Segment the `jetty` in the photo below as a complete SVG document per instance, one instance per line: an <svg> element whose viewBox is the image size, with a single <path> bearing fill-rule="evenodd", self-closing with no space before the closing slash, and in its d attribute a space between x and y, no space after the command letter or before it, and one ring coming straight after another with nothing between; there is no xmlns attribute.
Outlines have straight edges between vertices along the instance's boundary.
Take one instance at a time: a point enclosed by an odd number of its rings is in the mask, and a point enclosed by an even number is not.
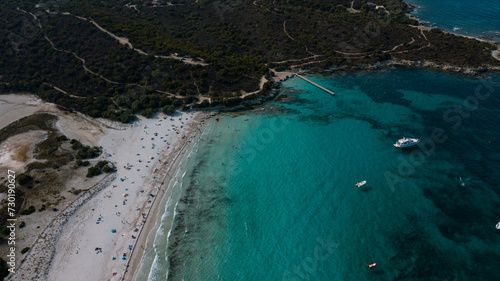
<svg viewBox="0 0 500 281"><path fill-rule="evenodd" d="M336 95L335 94L333 91L329 90L318 84L312 81L301 75L297 74L295 75L306 81L312 84L328 93L332 95Z"/></svg>

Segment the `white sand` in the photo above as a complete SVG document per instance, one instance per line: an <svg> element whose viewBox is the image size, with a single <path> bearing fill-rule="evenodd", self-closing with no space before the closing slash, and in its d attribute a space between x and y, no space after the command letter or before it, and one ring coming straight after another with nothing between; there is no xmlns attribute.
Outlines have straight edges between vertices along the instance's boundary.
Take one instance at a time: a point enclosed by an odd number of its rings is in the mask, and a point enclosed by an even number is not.
<svg viewBox="0 0 500 281"><path fill-rule="evenodd" d="M26 164L32 160L33 150L36 144L45 140L48 135L46 131L30 131L25 133L19 134L8 138L0 143L0 170L6 170L8 169L13 170L19 173L23 171Z"/></svg>
<svg viewBox="0 0 500 281"><path fill-rule="evenodd" d="M138 126L125 130L113 130L101 140L100 144L111 157L106 159L117 163L117 179L81 208L70 218L56 245L56 251L49 274L49 280L118 280L123 276L125 266L130 256L129 245L134 245L136 240L131 235L137 236L136 227L140 228L143 222L142 213L146 213L151 204L152 198L149 194L156 194L163 175L161 171L153 172L158 168L164 170L167 166L164 162L176 152L170 153L180 147L184 141L188 140L188 127L192 127L194 114L178 114L173 121L160 119L141 120ZM102 221L97 225L98 216L102 216ZM130 170L124 168L128 163L132 166ZM95 251L95 248L102 248L102 252ZM127 254L126 259L122 260L123 253ZM179 129L179 134L175 133L174 128ZM112 233L110 229L115 229L117 233ZM112 260L112 256L116 256L116 260ZM118 273L114 278L113 272ZM153 132L159 133L156 137ZM185 139L180 138L186 134ZM126 179L121 182L120 178ZM127 198L122 196L128 194Z"/></svg>
<svg viewBox="0 0 500 281"><path fill-rule="evenodd" d="M195 120L203 117L203 113L182 113L175 116L172 122L168 116L165 120L162 115L153 119L142 119L133 127L123 130L106 129L107 134L98 141L104 150L102 158L117 164L116 179L68 217L55 244L55 253L52 258L49 269L32 267L37 262L30 260L31 252L27 256L26 261L10 280L121 280L130 255L129 245L135 245L135 240L132 235L137 236L136 227L140 228L143 223L142 213L147 213L154 198L148 194L156 195L171 161L178 151L197 131L199 122ZM44 256L52 257L50 248ZM122 260L123 253L127 253L126 259ZM102 252L94 250L95 248L102 248ZM130 165L130 169L125 169L125 165ZM96 223L101 215L101 223ZM112 233L110 229L115 229L117 233ZM174 129L179 130L178 135ZM115 256L116 260L111 259Z"/></svg>

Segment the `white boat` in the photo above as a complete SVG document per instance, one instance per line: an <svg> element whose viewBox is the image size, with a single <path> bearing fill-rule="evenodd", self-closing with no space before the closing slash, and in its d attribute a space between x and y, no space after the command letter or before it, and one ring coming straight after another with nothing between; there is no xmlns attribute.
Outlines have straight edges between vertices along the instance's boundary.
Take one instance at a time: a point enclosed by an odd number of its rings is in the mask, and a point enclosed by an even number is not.
<svg viewBox="0 0 500 281"><path fill-rule="evenodd" d="M366 184L366 181L362 181L358 183L356 183L356 185L358 188Z"/></svg>
<svg viewBox="0 0 500 281"><path fill-rule="evenodd" d="M499 221L496 225L496 229L499 229L500 231L500 223Z"/></svg>
<svg viewBox="0 0 500 281"><path fill-rule="evenodd" d="M399 148L403 148L412 146L418 144L420 141L420 139L414 138L407 138L403 137L403 138L398 140L394 145L395 147Z"/></svg>

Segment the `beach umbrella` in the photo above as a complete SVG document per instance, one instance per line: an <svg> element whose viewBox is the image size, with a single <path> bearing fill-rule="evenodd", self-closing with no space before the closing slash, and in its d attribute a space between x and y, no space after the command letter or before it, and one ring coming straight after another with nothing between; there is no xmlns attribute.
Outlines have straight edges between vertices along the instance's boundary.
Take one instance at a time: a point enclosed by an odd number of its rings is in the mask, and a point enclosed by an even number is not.
<svg viewBox="0 0 500 281"><path fill-rule="evenodd" d="M112 234L113 233L116 233L116 230L115 229L111 229Z"/></svg>

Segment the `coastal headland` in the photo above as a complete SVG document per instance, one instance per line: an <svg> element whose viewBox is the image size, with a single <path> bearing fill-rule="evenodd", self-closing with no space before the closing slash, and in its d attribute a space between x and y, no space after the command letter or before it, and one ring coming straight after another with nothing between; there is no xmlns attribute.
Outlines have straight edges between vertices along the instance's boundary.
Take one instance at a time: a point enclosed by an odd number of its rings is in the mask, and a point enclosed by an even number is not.
<svg viewBox="0 0 500 281"><path fill-rule="evenodd" d="M339 0L333 5L321 4L311 8L303 4L295 6L273 1L237 1L233 6L184 1L179 5L124 5L112 0L107 7L63 2L53 12L31 2L20 4L11 1L3 3L4 16L10 23L0 23L0 35L13 40L0 48L7 56L0 58L5 70L0 77L0 94L23 91L37 94L43 101L34 96L20 95L0 96L0 129L32 114L42 114L53 123L53 131L30 130L0 141L0 157L4 168L14 167L21 172L35 160L35 148L56 132L89 146L100 147L103 154L89 162L93 165L104 160L116 171L86 179L87 168L53 165L50 169L57 172L57 184L41 193L47 193L46 201L29 201L22 206L27 210L32 203L39 210L23 217L26 227L19 231L19 258L18 268L7 280L133 280L163 197L167 192L180 161L196 137L202 133L204 122L214 114L202 112L209 108L246 108L246 102L265 96L271 87L296 74L362 70L398 66L423 67L475 75L490 71L500 71L500 44L452 34L422 25L417 18L407 17L404 2L374 6ZM69 140L56 150L61 153L70 151ZM188 23L179 14L201 15ZM158 11L171 16L160 19L156 16ZM33 30L33 34L26 34L26 21ZM47 60L38 58L38 52L48 54ZM52 211L44 211L47 203ZM332 94L330 90L314 84Z"/></svg>

